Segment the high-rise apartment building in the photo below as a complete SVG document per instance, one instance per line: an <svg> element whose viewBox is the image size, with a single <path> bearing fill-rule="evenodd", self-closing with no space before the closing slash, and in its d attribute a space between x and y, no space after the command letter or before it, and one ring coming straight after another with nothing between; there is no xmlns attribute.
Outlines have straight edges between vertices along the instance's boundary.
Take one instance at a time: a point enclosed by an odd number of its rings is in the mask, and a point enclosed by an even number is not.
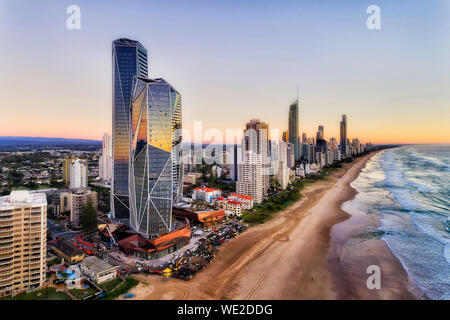
<svg viewBox="0 0 450 320"><path fill-rule="evenodd" d="M111 182L112 176L112 136L106 133L103 135L102 154L99 159L99 178L104 181L109 182Z"/></svg>
<svg viewBox="0 0 450 320"><path fill-rule="evenodd" d="M341 155L345 156L347 153L347 117L344 113L342 116L342 119L340 123L340 145Z"/></svg>
<svg viewBox="0 0 450 320"><path fill-rule="evenodd" d="M181 95L168 83L162 79L148 79L139 77L135 79L132 100L131 135L130 178L130 224L133 229L147 238L154 238L172 230L172 207L173 203L180 201L182 196L183 179L181 121Z"/></svg>
<svg viewBox="0 0 450 320"><path fill-rule="evenodd" d="M70 212L71 200L72 192L71 192L67 190L60 190L62 189L54 191L47 193L47 199L49 210L52 214L57 216L62 213L69 212Z"/></svg>
<svg viewBox="0 0 450 320"><path fill-rule="evenodd" d="M78 159L72 159L70 166L70 188L87 188L88 184L88 169L87 162L86 160Z"/></svg>
<svg viewBox="0 0 450 320"><path fill-rule="evenodd" d="M254 202L258 204L262 202L263 198L263 183L262 162L262 158L261 154L256 153L252 151L246 151L243 147L242 154L242 161L239 165L238 176L238 180L236 186L237 193L253 197Z"/></svg>
<svg viewBox="0 0 450 320"><path fill-rule="evenodd" d="M128 197L129 187L129 165L130 143L130 128L131 100L134 77L148 77L148 70L147 51L145 47L137 41L124 38L112 42L113 92L112 111L112 154L113 160L111 194L111 210L113 218L122 219L129 219L129 201Z"/></svg>
<svg viewBox="0 0 450 320"><path fill-rule="evenodd" d="M358 138L354 138L352 141L352 146L353 152L354 154L358 154L361 153L361 144L359 139Z"/></svg>
<svg viewBox="0 0 450 320"><path fill-rule="evenodd" d="M239 153L238 146L237 144L234 144L232 152L232 157L230 162L231 172L230 176L231 180L236 181L238 180L238 161L240 157L238 157Z"/></svg>
<svg viewBox="0 0 450 320"><path fill-rule="evenodd" d="M324 138L324 127L323 125L319 125L318 128L317 135L316 133L316 138L317 142L319 140L323 140Z"/></svg>
<svg viewBox="0 0 450 320"><path fill-rule="evenodd" d="M244 137L242 141L242 152L249 151L261 155L262 169L262 182L263 198L267 195L270 184L270 163L269 138L269 128L267 123L263 122L258 119L251 119L246 125L244 133Z"/></svg>
<svg viewBox="0 0 450 320"><path fill-rule="evenodd" d="M47 219L47 202L45 193L33 193L24 190L22 191L12 191L9 196L0 197L0 296L10 295L19 291L35 289L42 286L46 279L46 245L47 235L46 231Z"/></svg>
<svg viewBox="0 0 450 320"><path fill-rule="evenodd" d="M294 147L291 143L287 142L287 166L290 168L295 168L294 148Z"/></svg>
<svg viewBox="0 0 450 320"><path fill-rule="evenodd" d="M86 206L90 200L93 206L97 211L98 205L98 197L97 192L85 189L81 189L76 191L71 195L70 214L70 221L72 225L79 226L80 224L80 218L82 214L83 207Z"/></svg>
<svg viewBox="0 0 450 320"><path fill-rule="evenodd" d="M279 156L278 159L278 166L276 174L276 177L279 184L282 189L285 189L289 183L289 179L290 169L288 165L289 160L288 159L288 147L290 144L286 142L282 141L280 141L278 147Z"/></svg>
<svg viewBox="0 0 450 320"><path fill-rule="evenodd" d="M289 109L288 130L288 142L294 145L294 156L295 160L299 160L300 158L299 141L299 103L298 98L296 101L291 104Z"/></svg>
<svg viewBox="0 0 450 320"><path fill-rule="evenodd" d="M305 144L307 143L307 135L304 131L302 134L302 143Z"/></svg>
<svg viewBox="0 0 450 320"><path fill-rule="evenodd" d="M62 177L65 184L68 185L70 182L70 166L72 159L73 158L66 158L62 160Z"/></svg>

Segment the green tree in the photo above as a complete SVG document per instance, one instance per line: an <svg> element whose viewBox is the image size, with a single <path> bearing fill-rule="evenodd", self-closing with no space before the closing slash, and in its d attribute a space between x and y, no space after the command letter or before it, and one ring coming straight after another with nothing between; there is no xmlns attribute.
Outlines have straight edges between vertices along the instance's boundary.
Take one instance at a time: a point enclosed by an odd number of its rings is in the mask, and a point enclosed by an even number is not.
<svg viewBox="0 0 450 320"><path fill-rule="evenodd" d="M23 175L23 174L14 169L12 169L8 171L7 181L9 189L11 189L14 187L20 186L22 181Z"/></svg>
<svg viewBox="0 0 450 320"><path fill-rule="evenodd" d="M25 186L27 187L25 188L31 189L33 190L38 189L39 186L38 185L35 181L29 181Z"/></svg>
<svg viewBox="0 0 450 320"><path fill-rule="evenodd" d="M52 174L50 178L50 186L55 188L59 187L59 182L58 184L57 178L55 174Z"/></svg>
<svg viewBox="0 0 450 320"><path fill-rule="evenodd" d="M89 239L92 239L92 235L97 229L97 212L93 205L92 200L88 198L87 204L83 206L80 219L80 223L85 234L89 236Z"/></svg>

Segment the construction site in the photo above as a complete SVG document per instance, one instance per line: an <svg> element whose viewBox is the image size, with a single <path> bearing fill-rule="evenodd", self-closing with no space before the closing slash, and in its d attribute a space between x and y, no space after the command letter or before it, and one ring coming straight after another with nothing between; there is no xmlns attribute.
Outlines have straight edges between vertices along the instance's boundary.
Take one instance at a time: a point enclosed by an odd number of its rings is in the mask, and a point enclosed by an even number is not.
<svg viewBox="0 0 450 320"><path fill-rule="evenodd" d="M90 234L78 232L63 237L57 236L47 243L48 251L59 258L58 262L52 263L48 270L55 285L65 292L74 299L98 299L107 295L100 284L103 280L95 274L109 274L106 284L116 282L115 278L124 280L131 275L146 274L159 275L162 279L177 278L187 281L191 279L200 271L210 264L218 252L220 246L248 228L237 218L224 219L224 214L220 210L200 215L188 216L180 214L174 222L172 232L155 239L146 239L132 230L126 224L119 224L103 217L99 222L97 232ZM87 270L89 267L95 271ZM94 262L86 263L90 260Z"/></svg>

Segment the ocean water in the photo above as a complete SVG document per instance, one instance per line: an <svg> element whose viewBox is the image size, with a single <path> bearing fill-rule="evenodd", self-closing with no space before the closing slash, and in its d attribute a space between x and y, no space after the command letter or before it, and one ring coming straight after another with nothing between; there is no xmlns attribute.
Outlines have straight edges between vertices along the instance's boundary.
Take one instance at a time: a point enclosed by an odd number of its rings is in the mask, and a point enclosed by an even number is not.
<svg viewBox="0 0 450 320"><path fill-rule="evenodd" d="M419 298L442 299L450 300L450 145L415 145L386 150L374 156L367 164L358 178L351 185L359 192L354 200L344 203L343 209L350 213L363 211L367 214L379 216L382 238L402 264L407 272L411 282L410 291Z"/></svg>

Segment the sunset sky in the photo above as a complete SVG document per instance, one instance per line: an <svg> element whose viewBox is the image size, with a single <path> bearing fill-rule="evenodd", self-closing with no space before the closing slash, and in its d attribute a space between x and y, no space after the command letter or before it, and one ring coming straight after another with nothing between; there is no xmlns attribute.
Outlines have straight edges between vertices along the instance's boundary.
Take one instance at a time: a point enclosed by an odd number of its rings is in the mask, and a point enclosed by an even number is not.
<svg viewBox="0 0 450 320"><path fill-rule="evenodd" d="M191 1L41 1L1 0L0 5L0 33L1 37L0 64L0 136L32 136L101 139L103 133L111 131L111 41L125 36L139 41L148 49L150 77L162 77L173 85L183 96L183 127L190 130L195 120L203 121L204 128L240 129L252 118L258 118L269 123L270 127L286 131L289 104L296 99L297 83L300 89L300 131L314 136L318 125L325 125L325 138L337 137L341 114L348 114L349 137L376 143L450 143L450 0L346 1ZM71 3L81 7L81 30L67 30L66 25L66 9ZM367 6L377 4L381 9L381 30L367 30Z"/></svg>

